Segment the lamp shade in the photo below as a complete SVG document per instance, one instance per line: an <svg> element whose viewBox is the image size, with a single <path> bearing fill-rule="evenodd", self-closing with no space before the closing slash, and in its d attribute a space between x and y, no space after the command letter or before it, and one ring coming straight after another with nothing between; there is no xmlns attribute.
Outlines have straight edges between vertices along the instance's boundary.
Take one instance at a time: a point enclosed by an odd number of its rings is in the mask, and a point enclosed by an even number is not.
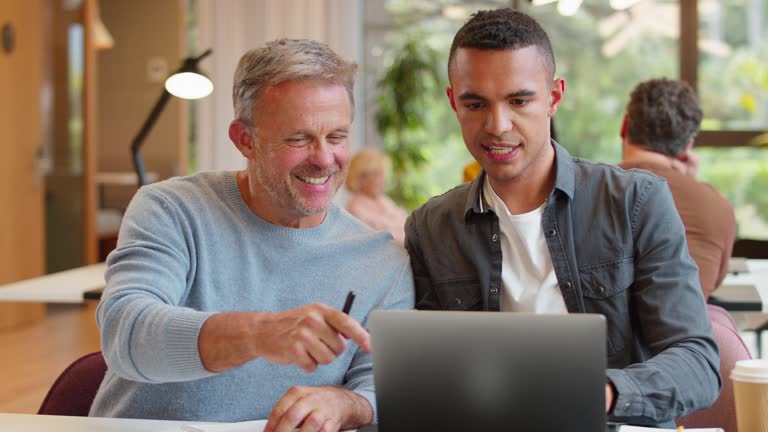
<svg viewBox="0 0 768 432"><path fill-rule="evenodd" d="M185 99L199 99L208 96L213 90L213 84L206 76L198 72L192 72L189 71L172 74L165 82L165 89L174 96Z"/></svg>
<svg viewBox="0 0 768 432"><path fill-rule="evenodd" d="M145 139L154 125L172 95L186 99L198 99L208 96L213 90L213 83L199 71L197 65L202 59L211 54L213 50L209 49L197 57L189 57L185 59L181 67L171 76L166 80L164 89L141 128L131 143L131 153L138 180L138 186L141 187L147 183L143 160L139 151Z"/></svg>

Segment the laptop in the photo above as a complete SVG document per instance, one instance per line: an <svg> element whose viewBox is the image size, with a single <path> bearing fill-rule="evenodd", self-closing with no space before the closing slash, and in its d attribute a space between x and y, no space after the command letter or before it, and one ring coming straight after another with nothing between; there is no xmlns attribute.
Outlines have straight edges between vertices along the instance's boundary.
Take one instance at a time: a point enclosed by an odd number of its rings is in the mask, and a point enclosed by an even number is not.
<svg viewBox="0 0 768 432"><path fill-rule="evenodd" d="M450 432L515 430L538 431L604 432L606 428L605 402L606 364L604 316L591 314L545 315L513 313L423 311L390 311L378 310L371 313L369 325L372 340L374 373L379 423L360 431L399 432L416 432L433 431Z"/></svg>

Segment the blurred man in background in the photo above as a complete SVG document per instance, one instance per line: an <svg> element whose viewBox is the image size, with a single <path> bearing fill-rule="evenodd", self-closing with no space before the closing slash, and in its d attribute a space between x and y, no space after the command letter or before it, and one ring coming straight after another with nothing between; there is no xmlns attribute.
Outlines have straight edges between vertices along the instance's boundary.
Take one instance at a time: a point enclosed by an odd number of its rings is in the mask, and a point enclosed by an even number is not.
<svg viewBox="0 0 768 432"><path fill-rule="evenodd" d="M625 169L638 168L647 170L667 179L677 209L684 224L689 252L698 266L702 289L706 299L718 287L726 275L736 233L736 224L733 209L729 201L710 185L696 180L700 157L693 151L694 139L699 130L702 114L694 91L686 82L666 79L654 79L638 84L631 93L621 129L623 160L619 166Z"/></svg>

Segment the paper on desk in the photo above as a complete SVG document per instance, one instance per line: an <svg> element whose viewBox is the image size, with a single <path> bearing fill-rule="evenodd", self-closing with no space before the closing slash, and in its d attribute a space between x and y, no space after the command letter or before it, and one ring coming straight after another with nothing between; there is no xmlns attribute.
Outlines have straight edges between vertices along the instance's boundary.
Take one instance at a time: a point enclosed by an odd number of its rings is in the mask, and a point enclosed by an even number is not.
<svg viewBox="0 0 768 432"><path fill-rule="evenodd" d="M176 432L258 432L263 432L266 424L266 420L258 420L256 421L251 421L231 423L214 423L198 424L200 423L182 425L177 428Z"/></svg>
<svg viewBox="0 0 768 432"><path fill-rule="evenodd" d="M182 425L174 432L263 432L267 422L266 420L259 420L255 421L251 421L232 423L216 423L196 424ZM348 432L355 432L354 430Z"/></svg>
<svg viewBox="0 0 768 432"><path fill-rule="evenodd" d="M677 429L651 428L647 427L631 426L627 425L623 425L619 427L619 432L650 432L657 431L655 432L668 431L676 431ZM686 428L683 432L725 432L720 428L700 428L690 429Z"/></svg>

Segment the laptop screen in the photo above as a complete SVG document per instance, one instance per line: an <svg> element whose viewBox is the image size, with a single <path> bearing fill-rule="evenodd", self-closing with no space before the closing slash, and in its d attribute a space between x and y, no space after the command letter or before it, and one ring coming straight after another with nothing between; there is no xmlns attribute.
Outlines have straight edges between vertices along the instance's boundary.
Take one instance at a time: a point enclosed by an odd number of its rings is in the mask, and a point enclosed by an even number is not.
<svg viewBox="0 0 768 432"><path fill-rule="evenodd" d="M510 313L419 311L373 311L369 321L373 347L374 373L380 432L400 432L438 430L444 432L519 430L568 431L604 431L606 422L605 409L605 322L603 316L590 314L542 315Z"/></svg>

